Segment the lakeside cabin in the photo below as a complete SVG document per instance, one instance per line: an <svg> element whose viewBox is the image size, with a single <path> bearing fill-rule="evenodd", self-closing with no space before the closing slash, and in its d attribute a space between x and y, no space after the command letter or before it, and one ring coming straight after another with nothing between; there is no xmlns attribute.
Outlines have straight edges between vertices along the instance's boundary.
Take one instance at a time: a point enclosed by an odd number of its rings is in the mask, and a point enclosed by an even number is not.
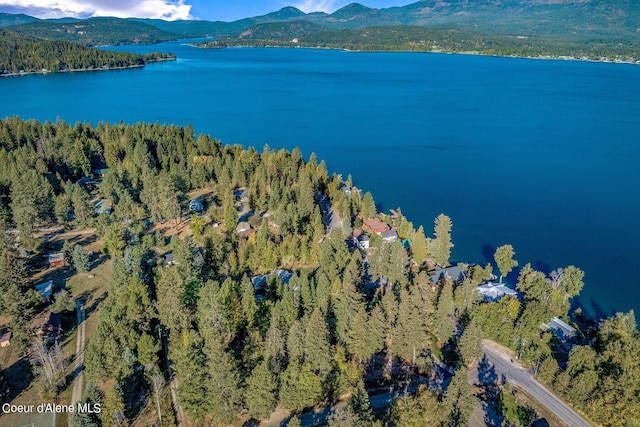
<svg viewBox="0 0 640 427"><path fill-rule="evenodd" d="M518 292L510 288L503 284L488 282L488 283L481 285L476 288L477 291L485 302L493 302L499 300L506 295L512 296L517 298Z"/></svg>
<svg viewBox="0 0 640 427"><path fill-rule="evenodd" d="M452 280L454 284L460 283L465 280L465 275L463 269L458 265L453 265L448 267L444 268L437 266L434 271L429 272L430 280L433 287L435 287L443 280L447 279Z"/></svg>
<svg viewBox="0 0 640 427"><path fill-rule="evenodd" d="M550 330L553 334L557 338L562 341L568 341L576 337L577 333L577 330L563 321L557 317L553 317L548 323L542 326L542 329Z"/></svg>
<svg viewBox="0 0 640 427"><path fill-rule="evenodd" d="M367 230L371 232L379 235L384 232L388 231L391 229L388 224L376 218L374 219L368 219L364 221L362 227Z"/></svg>

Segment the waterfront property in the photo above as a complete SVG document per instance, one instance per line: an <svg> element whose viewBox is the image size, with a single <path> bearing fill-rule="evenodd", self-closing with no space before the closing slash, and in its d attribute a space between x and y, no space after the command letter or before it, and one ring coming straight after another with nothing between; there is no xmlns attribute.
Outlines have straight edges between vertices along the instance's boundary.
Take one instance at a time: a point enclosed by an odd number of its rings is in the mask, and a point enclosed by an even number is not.
<svg viewBox="0 0 640 427"><path fill-rule="evenodd" d="M577 330L560 319L554 316L547 324L543 325L543 329L547 329L551 331L558 339L564 341L569 340L575 337L577 333Z"/></svg>
<svg viewBox="0 0 640 427"><path fill-rule="evenodd" d="M454 265L444 268L437 266L434 271L429 272L430 280L433 286L437 286L441 281L446 280L452 280L454 284L461 283L465 278L465 274L460 265Z"/></svg>
<svg viewBox="0 0 640 427"><path fill-rule="evenodd" d="M510 296L517 297L519 293L505 285L500 283L496 284L497 283L488 282L476 288L479 293L484 301L488 302L492 301L496 301L507 295Z"/></svg>

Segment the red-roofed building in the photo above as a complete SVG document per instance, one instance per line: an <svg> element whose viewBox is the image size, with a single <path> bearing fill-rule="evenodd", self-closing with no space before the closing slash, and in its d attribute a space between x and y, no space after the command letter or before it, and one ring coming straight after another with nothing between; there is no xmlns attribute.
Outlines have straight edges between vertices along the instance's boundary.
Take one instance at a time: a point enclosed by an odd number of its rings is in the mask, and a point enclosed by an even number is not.
<svg viewBox="0 0 640 427"><path fill-rule="evenodd" d="M363 224L363 228L364 228L374 233L379 234L390 230L390 229L389 225L378 219L366 219Z"/></svg>

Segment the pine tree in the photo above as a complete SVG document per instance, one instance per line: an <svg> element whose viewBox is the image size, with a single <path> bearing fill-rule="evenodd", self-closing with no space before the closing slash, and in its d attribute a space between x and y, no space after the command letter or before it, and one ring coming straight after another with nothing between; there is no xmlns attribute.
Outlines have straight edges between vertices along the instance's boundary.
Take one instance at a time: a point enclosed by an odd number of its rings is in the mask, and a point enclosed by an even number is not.
<svg viewBox="0 0 640 427"><path fill-rule="evenodd" d="M442 266L448 266L452 248L454 246L451 242L451 238L452 222L450 218L444 214L440 214L435 220L435 224L434 231L435 239L431 241L430 249L432 252L432 257L435 263Z"/></svg>
<svg viewBox="0 0 640 427"><path fill-rule="evenodd" d="M365 219L375 218L377 211L373 197L371 193L367 192L364 196L362 202L361 212L361 216Z"/></svg>
<svg viewBox="0 0 640 427"><path fill-rule="evenodd" d="M467 426L469 418L478 402L468 381L467 373L465 369L458 369L449 384L443 398L442 405L447 414L447 418L446 427L460 427Z"/></svg>
<svg viewBox="0 0 640 427"><path fill-rule="evenodd" d="M329 339L329 335L325 318L318 308L312 314L307 325L305 332L305 362L311 369L322 377L326 377L332 369L332 354Z"/></svg>
<svg viewBox="0 0 640 427"><path fill-rule="evenodd" d="M466 328L459 342L458 347L463 360L467 366L468 366L477 361L479 361L483 354L482 347L482 331L473 320Z"/></svg>
<svg viewBox="0 0 640 427"><path fill-rule="evenodd" d="M90 268L90 263L88 254L84 250L82 246L77 243L74 247L72 254L72 259L74 267L77 271L81 273L88 272Z"/></svg>
<svg viewBox="0 0 640 427"><path fill-rule="evenodd" d="M258 419L268 419L276 406L276 400L275 395L277 388L277 382L275 377L270 370L267 363L263 362L255 368L247 379L247 386L245 394L245 398L250 417Z"/></svg>
<svg viewBox="0 0 640 427"><path fill-rule="evenodd" d="M209 411L209 402L212 400L208 386L212 380L209 374L209 370L204 368L208 365L208 360L203 350L204 343L202 339L196 331L186 331L171 340L178 341L178 350L173 358L175 363L174 367L178 376L181 381L178 391L178 395L180 403L187 413L196 420L202 419Z"/></svg>
<svg viewBox="0 0 640 427"><path fill-rule="evenodd" d="M434 320L435 320L436 333L442 342L448 341L450 337L454 335L455 331L455 322L453 318L454 314L453 289L452 284L450 280L446 280L442 288L438 302Z"/></svg>
<svg viewBox="0 0 640 427"><path fill-rule="evenodd" d="M423 226L421 224L417 231L414 232L411 237L411 252L413 261L420 265L426 260L429 255L429 240L426 238Z"/></svg>
<svg viewBox="0 0 640 427"><path fill-rule="evenodd" d="M90 200L90 196L84 188L78 184L74 184L71 196L71 202L73 207L75 219L79 225L86 226L94 213L94 210Z"/></svg>
<svg viewBox="0 0 640 427"><path fill-rule="evenodd" d="M242 399L242 390L240 386L240 376L233 356L226 350L221 337L212 336L205 340L204 347L204 351L208 360L208 375L211 380L207 383L208 395L210 400L207 408L209 413L217 423L224 425L234 423L237 419Z"/></svg>

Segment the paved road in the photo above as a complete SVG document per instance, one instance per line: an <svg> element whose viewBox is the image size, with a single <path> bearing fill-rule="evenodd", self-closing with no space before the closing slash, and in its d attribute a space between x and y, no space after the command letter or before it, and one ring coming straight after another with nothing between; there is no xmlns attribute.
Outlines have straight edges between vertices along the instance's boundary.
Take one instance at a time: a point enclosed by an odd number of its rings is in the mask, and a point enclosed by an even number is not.
<svg viewBox="0 0 640 427"><path fill-rule="evenodd" d="M71 402L74 406L78 402L80 402L82 398L84 384L83 383L84 361L85 346L86 342L85 327L86 315L83 302L79 299L76 299L77 325L77 330L76 353L74 367L74 379Z"/></svg>
<svg viewBox="0 0 640 427"><path fill-rule="evenodd" d="M551 411L561 420L566 423L569 427L593 427L559 398L552 393L536 380L533 377L531 372L522 367L517 363L511 361L511 356L489 345L483 345L484 353L488 362L492 365L494 371L498 378L503 377L509 382L522 388Z"/></svg>

